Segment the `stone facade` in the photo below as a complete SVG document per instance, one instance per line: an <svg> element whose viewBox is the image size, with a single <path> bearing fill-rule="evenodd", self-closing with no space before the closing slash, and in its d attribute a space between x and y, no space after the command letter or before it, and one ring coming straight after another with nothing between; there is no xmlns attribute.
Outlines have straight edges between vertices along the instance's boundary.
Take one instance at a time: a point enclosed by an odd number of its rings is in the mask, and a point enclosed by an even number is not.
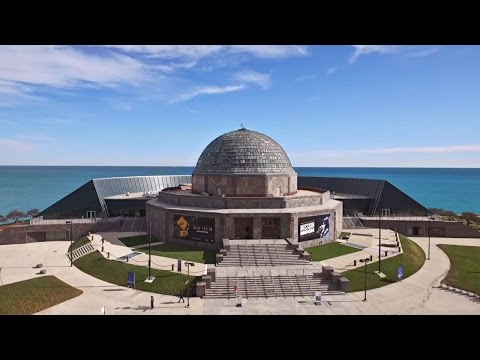
<svg viewBox="0 0 480 360"><path fill-rule="evenodd" d="M263 134L245 129L241 129L220 136L210 143L202 153L192 174L192 186L190 191L181 187L160 192L158 198L148 201L146 205L147 222L152 221L152 233L159 241L170 242L181 242L204 247L222 248L224 239L288 239L293 244L312 245L335 240L342 229L342 202L330 199L330 192L319 190L303 190L297 188L297 174L293 169L287 155L277 142Z"/></svg>

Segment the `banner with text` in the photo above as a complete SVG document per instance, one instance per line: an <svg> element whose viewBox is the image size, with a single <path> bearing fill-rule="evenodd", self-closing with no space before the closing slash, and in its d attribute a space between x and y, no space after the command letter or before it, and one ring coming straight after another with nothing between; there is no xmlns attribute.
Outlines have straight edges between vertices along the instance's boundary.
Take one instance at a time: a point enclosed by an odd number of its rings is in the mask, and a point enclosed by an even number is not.
<svg viewBox="0 0 480 360"><path fill-rule="evenodd" d="M300 242L319 238L327 241L332 239L334 233L333 224L333 216L329 214L300 218L298 220L298 241Z"/></svg>
<svg viewBox="0 0 480 360"><path fill-rule="evenodd" d="M209 242L215 242L215 218L210 218L189 216L179 215L174 215L174 238L193 240Z"/></svg>

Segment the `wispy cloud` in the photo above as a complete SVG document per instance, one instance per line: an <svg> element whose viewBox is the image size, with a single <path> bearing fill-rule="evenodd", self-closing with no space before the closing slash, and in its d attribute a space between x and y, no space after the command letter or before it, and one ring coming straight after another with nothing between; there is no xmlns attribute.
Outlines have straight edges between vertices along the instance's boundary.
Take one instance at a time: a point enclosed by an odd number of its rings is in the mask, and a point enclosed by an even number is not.
<svg viewBox="0 0 480 360"><path fill-rule="evenodd" d="M326 75L330 75L334 74L337 70L337 68L335 67L329 67L326 72Z"/></svg>
<svg viewBox="0 0 480 360"><path fill-rule="evenodd" d="M311 74L305 74L307 75L303 75L296 78L295 79L294 81L297 82L302 82L312 80L319 77L317 76L319 75Z"/></svg>
<svg viewBox="0 0 480 360"><path fill-rule="evenodd" d="M79 121L78 120L70 119L40 119L42 120L38 120L38 123L50 125L70 125L79 123Z"/></svg>
<svg viewBox="0 0 480 360"><path fill-rule="evenodd" d="M170 101L174 103L186 101L200 95L211 94L222 94L226 93L235 92L244 89L245 85L234 85L230 86L209 86L198 88L190 92L182 94Z"/></svg>
<svg viewBox="0 0 480 360"><path fill-rule="evenodd" d="M358 153L377 154L402 153L442 153L465 152L480 152L480 145L455 145L453 146L424 147L405 147L383 148L374 149L354 150Z"/></svg>
<svg viewBox="0 0 480 360"><path fill-rule="evenodd" d="M199 59L219 54L236 53L247 53L260 58L283 58L291 56L303 56L308 54L307 46L289 45L230 45L226 46L214 45L104 45L104 46L130 53L140 53L152 58L156 57L160 58L173 59L178 58Z"/></svg>
<svg viewBox="0 0 480 360"><path fill-rule="evenodd" d="M24 153L32 151L35 147L35 144L29 142L6 138L0 138L0 150L3 154L20 153Z"/></svg>
<svg viewBox="0 0 480 360"><path fill-rule="evenodd" d="M350 63L353 63L361 56L372 54L401 54L408 57L422 57L427 56L436 52L441 48L438 46L421 46L417 45L413 46L387 45L353 45L355 51L349 60Z"/></svg>
<svg viewBox="0 0 480 360"><path fill-rule="evenodd" d="M235 80L241 83L251 83L259 86L263 88L264 89L266 89L270 87L270 78L268 74L265 74L257 72L251 70L247 70L239 73L237 73L233 76L234 80Z"/></svg>

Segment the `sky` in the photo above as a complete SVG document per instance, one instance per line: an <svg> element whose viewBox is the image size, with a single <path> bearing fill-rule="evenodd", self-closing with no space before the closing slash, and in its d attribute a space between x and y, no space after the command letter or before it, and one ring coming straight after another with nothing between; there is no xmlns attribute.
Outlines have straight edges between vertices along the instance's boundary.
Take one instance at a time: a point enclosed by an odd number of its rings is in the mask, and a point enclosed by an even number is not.
<svg viewBox="0 0 480 360"><path fill-rule="evenodd" d="M242 127L261 132L275 139L285 150L294 166L347 167L480 167L480 46L360 45L322 46L290 45L154 45L50 46L0 46L0 139L1 165L194 166L203 149L217 136Z"/></svg>

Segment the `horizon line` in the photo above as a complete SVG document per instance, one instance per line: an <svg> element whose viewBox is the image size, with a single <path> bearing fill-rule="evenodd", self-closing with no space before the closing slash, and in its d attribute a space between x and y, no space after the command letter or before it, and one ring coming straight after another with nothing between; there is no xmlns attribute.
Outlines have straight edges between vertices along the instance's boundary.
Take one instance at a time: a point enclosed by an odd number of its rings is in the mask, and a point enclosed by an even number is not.
<svg viewBox="0 0 480 360"><path fill-rule="evenodd" d="M335 169L339 168L368 169L393 169L391 168L400 169L480 169L480 167L441 167L419 166L291 166L294 168L328 168ZM0 167L140 167L183 167L188 168L195 167L195 165L0 165Z"/></svg>

